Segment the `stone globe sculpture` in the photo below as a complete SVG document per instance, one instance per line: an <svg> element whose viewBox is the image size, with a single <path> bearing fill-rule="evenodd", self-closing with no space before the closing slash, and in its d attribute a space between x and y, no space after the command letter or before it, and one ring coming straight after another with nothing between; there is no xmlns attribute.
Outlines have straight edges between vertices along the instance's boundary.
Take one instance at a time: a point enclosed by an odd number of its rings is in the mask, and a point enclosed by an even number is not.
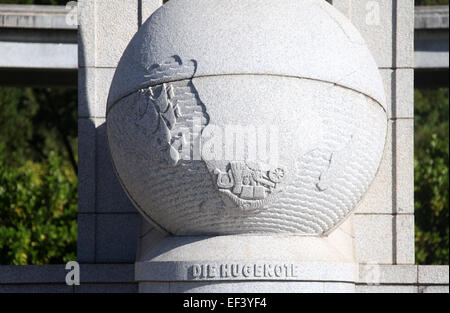
<svg viewBox="0 0 450 313"><path fill-rule="evenodd" d="M110 89L107 110L107 130L109 146L115 170L125 191L141 214L158 227L173 235L271 234L276 233L318 236L327 234L347 218L367 191L377 172L384 149L387 127L385 95L378 68L362 37L346 18L325 1L309 0L226 0L171 0L152 15L133 38L120 61Z"/></svg>

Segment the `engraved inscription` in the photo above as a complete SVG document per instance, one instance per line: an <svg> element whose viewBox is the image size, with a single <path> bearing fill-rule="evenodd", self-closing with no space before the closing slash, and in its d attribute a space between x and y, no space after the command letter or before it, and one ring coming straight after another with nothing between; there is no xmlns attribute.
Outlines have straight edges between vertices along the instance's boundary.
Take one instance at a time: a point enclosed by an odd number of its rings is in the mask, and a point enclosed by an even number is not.
<svg viewBox="0 0 450 313"><path fill-rule="evenodd" d="M189 278L196 280L215 279L251 279L255 278L268 279L272 278L275 279L279 279L294 278L299 276L299 272L298 265L290 263L247 263L243 264L235 263L225 263L221 264L195 264L191 266L189 270L190 276Z"/></svg>

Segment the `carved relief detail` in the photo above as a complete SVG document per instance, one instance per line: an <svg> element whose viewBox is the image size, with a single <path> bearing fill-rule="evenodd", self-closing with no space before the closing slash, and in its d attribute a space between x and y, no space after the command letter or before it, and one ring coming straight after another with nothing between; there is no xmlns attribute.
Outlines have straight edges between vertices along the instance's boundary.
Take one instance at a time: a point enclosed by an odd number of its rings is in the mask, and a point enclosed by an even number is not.
<svg viewBox="0 0 450 313"><path fill-rule="evenodd" d="M161 84L140 90L138 99L135 108L135 124L146 139L152 151L152 155L167 162L171 166L177 166L181 159L191 160L191 154L193 150L193 144L200 134L193 134L194 127L200 127L201 131L210 121L204 105L200 100L191 79ZM170 57L166 62L152 67L148 76L155 79L176 74L192 77L196 70L196 62L192 60L183 63L178 56Z"/></svg>
<svg viewBox="0 0 450 313"><path fill-rule="evenodd" d="M246 162L233 161L229 165L229 169L224 172L218 169L213 173L217 175L217 185L221 193L229 197L233 203L242 209L257 209L261 208L270 201L273 196L282 191L281 184L285 177L285 169L280 167L265 171L258 164L250 165Z"/></svg>

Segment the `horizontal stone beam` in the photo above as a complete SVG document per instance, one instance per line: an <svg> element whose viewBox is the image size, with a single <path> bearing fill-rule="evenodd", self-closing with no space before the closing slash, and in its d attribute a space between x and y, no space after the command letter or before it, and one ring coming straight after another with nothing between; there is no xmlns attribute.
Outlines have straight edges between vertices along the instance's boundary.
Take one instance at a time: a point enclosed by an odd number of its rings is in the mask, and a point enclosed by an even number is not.
<svg viewBox="0 0 450 313"><path fill-rule="evenodd" d="M448 29L419 29L415 31L415 69L449 69L449 38Z"/></svg>
<svg viewBox="0 0 450 313"><path fill-rule="evenodd" d="M76 23L66 23L66 17L71 11L64 6L38 5L20 5L0 4L0 28L26 28L61 29L71 29L76 30L77 28Z"/></svg>
<svg viewBox="0 0 450 313"><path fill-rule="evenodd" d="M449 29L449 6L415 6L415 29Z"/></svg>
<svg viewBox="0 0 450 313"><path fill-rule="evenodd" d="M135 264L80 264L80 286L66 286L65 278L69 271L65 269L65 264L53 265L5 266L0 266L0 292L15 293L30 292L45 293L64 292L68 293L77 292L100 292L104 293L117 292L136 293L138 289L135 279ZM449 275L449 265L440 266L420 265L370 265L359 264L359 278L356 282L356 292L417 292L448 293Z"/></svg>
<svg viewBox="0 0 450 313"><path fill-rule="evenodd" d="M75 23L67 23L66 18L71 11L64 6L26 5L11 5L1 4L0 9L0 69L11 71L12 69L55 70L67 70L76 71L78 67L77 27ZM447 6L417 6L415 10L415 68L422 71L449 69L449 40L448 36L449 20L449 10Z"/></svg>
<svg viewBox="0 0 450 313"><path fill-rule="evenodd" d="M77 44L46 43L14 42L0 42L0 68L23 68L56 69L78 69L77 50Z"/></svg>
<svg viewBox="0 0 450 313"><path fill-rule="evenodd" d="M64 6L30 5L14 5L0 4L0 85L19 86L23 85L40 87L45 86L77 86L78 55L78 47L76 11L72 11Z"/></svg>
<svg viewBox="0 0 450 313"><path fill-rule="evenodd" d="M66 284L66 276L70 271L65 269L65 264L52 265L0 266L0 293L137 293L138 289L138 285L134 280L134 264L80 264L80 285L74 286L70 286Z"/></svg>

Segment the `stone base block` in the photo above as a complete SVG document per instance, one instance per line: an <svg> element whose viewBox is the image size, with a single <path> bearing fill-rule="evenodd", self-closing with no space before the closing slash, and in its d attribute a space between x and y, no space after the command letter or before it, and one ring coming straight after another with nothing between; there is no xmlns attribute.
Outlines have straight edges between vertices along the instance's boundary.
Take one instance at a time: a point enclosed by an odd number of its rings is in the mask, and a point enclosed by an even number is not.
<svg viewBox="0 0 450 313"><path fill-rule="evenodd" d="M233 282L147 282L139 284L139 292L142 293L355 293L355 285L351 283L342 283L332 282L328 283L320 282L297 282L275 281L250 281L246 282L238 281Z"/></svg>
<svg viewBox="0 0 450 313"><path fill-rule="evenodd" d="M341 246L341 251L329 243L330 238L320 237L240 235L235 236L201 237L170 237L164 240L144 258L135 264L135 279L139 284L139 292L216 292L220 293L271 292L285 293L290 292L355 292L355 282L358 276L358 266L353 260L352 254L343 253L350 247ZM214 247L222 247L219 249L211 249Z"/></svg>

